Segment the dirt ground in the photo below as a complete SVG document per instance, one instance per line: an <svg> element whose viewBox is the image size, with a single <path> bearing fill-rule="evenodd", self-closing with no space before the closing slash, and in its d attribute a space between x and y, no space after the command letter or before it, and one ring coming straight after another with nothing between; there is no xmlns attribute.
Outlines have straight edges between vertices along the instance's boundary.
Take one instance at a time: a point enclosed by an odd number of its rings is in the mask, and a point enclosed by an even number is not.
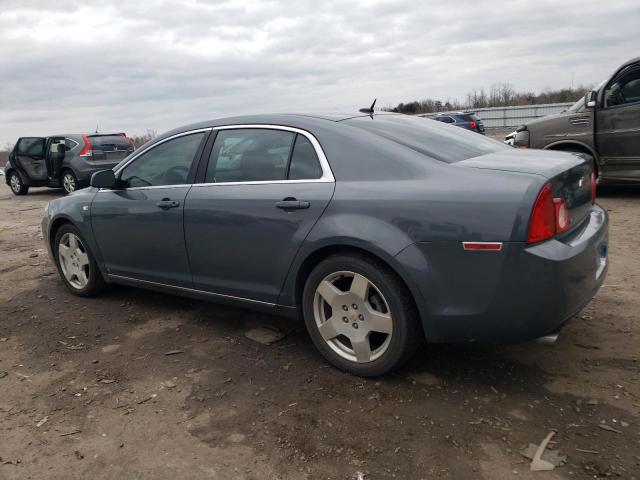
<svg viewBox="0 0 640 480"><path fill-rule="evenodd" d="M399 373L370 381L353 377L327 366L312 345L302 325L285 319L120 286L97 298L79 299L67 293L44 249L39 226L43 205L61 192L35 188L25 197L14 197L4 183L0 187L0 373L0 412L0 479L332 479L378 479L499 479L640 478L640 241L640 189L607 189L598 200L611 214L610 271L603 287L591 304L567 325L554 347L531 343L503 346L426 346ZM567 457L567 463L550 472L529 472L529 462L519 452L531 443L538 444L552 430L557 432L550 447ZM289 333L282 341L267 347L244 337L247 330L258 325L270 325Z"/></svg>

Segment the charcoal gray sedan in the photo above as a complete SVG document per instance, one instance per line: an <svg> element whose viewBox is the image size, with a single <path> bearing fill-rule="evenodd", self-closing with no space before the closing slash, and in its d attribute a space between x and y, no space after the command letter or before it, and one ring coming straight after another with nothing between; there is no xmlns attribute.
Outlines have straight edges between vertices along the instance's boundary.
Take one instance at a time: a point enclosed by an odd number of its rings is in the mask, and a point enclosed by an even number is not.
<svg viewBox="0 0 640 480"><path fill-rule="evenodd" d="M244 306L303 319L314 344L326 359L340 369L362 376L380 375L401 365L423 342L516 341L553 335L591 300L606 276L608 216L595 202L595 179L590 159L564 152L516 150L493 140L440 123L395 114L327 115L292 115L278 114L219 119L175 129L150 142L110 170L94 173L90 187L49 203L42 222L44 239L65 285L75 295L90 296L115 283Z"/></svg>

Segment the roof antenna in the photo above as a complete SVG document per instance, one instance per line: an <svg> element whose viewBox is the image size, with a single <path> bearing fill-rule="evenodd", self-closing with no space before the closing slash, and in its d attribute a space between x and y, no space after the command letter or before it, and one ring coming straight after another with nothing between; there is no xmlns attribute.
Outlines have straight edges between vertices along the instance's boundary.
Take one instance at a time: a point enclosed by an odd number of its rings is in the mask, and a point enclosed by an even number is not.
<svg viewBox="0 0 640 480"><path fill-rule="evenodd" d="M96 128L95 133L98 134L99 133L98 130L98 124L96 124Z"/></svg>
<svg viewBox="0 0 640 480"><path fill-rule="evenodd" d="M376 103L377 99L376 97L373 102L369 108L363 108L359 109L359 112L364 113L366 113L370 115L373 115L374 111L374 107Z"/></svg>

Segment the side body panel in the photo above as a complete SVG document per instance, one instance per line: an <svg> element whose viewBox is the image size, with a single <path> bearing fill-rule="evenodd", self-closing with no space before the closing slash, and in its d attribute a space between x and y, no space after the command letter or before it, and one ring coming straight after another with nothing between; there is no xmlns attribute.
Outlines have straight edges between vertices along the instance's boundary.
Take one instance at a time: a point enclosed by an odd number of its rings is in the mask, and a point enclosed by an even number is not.
<svg viewBox="0 0 640 480"><path fill-rule="evenodd" d="M281 288L292 261L305 238L328 204L334 189L334 183L302 183L284 182L275 183L234 185L226 184L194 185L187 198L185 210L185 234L189 258L193 275L194 288L223 295L246 298L263 302L276 303ZM309 202L309 208L289 211L276 207L276 203L286 198Z"/></svg>
<svg viewBox="0 0 640 480"><path fill-rule="evenodd" d="M188 287L192 285L184 239L183 224L184 201L190 186L172 186L166 187L137 188L120 190L100 190L95 197L91 206L91 220L93 232L108 274L180 286ZM159 207L156 203L166 199L180 203L177 207L165 209Z"/></svg>

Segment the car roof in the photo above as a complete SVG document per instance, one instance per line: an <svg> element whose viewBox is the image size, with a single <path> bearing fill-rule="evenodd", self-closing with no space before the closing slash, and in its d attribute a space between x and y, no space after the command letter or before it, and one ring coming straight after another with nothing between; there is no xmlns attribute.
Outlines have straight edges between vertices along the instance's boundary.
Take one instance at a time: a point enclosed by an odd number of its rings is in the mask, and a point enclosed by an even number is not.
<svg viewBox="0 0 640 480"><path fill-rule="evenodd" d="M267 114L259 114L221 118L189 124L177 128L162 134L153 141L158 140L181 133L193 130L231 125L279 125L308 130L313 130L314 127L336 125L342 121L354 118L387 115L404 115L396 113L384 112L377 113L372 114L356 113L357 114L341 113L289 113Z"/></svg>

